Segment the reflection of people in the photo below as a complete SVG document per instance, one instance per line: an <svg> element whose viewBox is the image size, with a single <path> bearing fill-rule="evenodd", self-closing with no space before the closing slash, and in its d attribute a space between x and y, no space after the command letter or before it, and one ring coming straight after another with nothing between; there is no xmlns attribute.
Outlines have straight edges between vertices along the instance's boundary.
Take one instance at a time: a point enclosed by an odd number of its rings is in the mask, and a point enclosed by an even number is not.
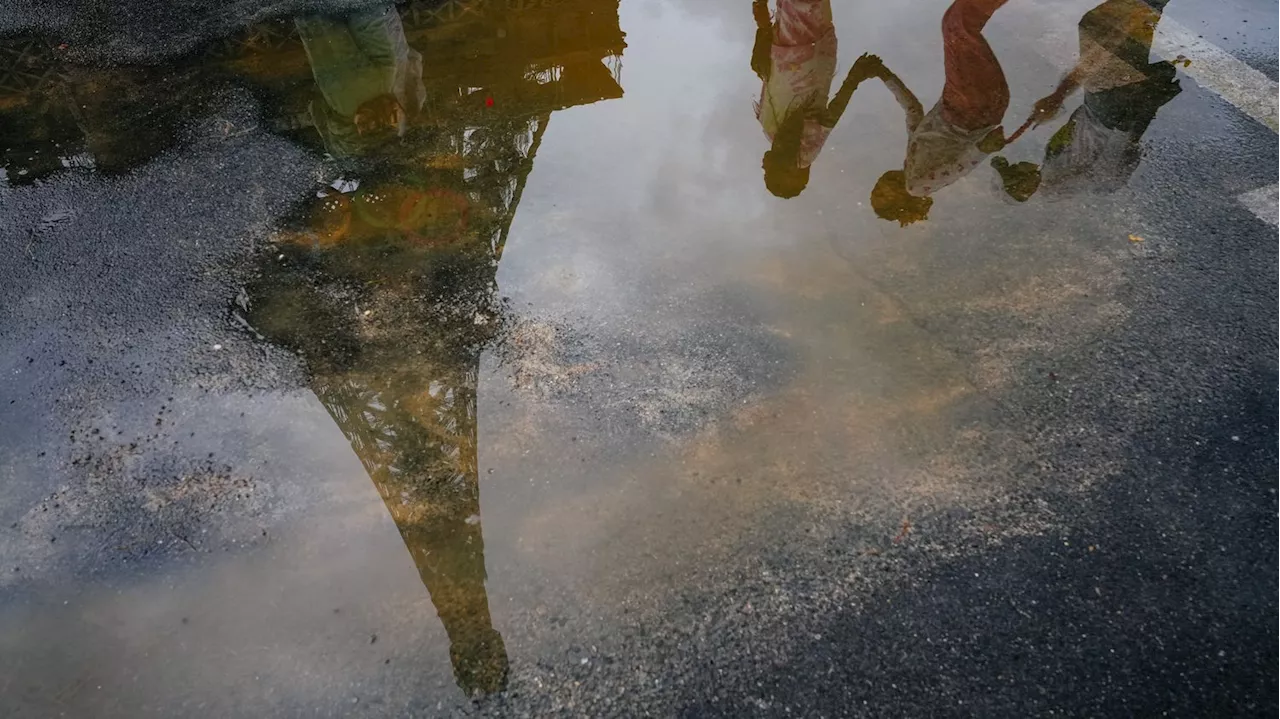
<svg viewBox="0 0 1280 719"><path fill-rule="evenodd" d="M1140 139L1160 108L1181 92L1173 62L1148 62L1156 25L1168 0L1107 0L1084 15L1079 24L1079 58L1076 66L1066 75L1053 93L1037 102L1034 118L1040 123L1052 119L1071 92L1080 87L1084 92L1083 102L1049 141L1040 171L1040 190L1053 196L1080 191L1111 192L1123 186L1135 170L1141 157ZM1007 172L997 165L1003 177Z"/></svg>
<svg viewBox="0 0 1280 719"><path fill-rule="evenodd" d="M766 0L754 0L753 8L758 30L752 57L752 67L763 82L760 99L755 108L756 115L772 144L762 161L766 187L775 195L786 198L797 196L807 185L810 169L832 129L838 121L858 84L869 75L867 56L859 58L835 96L828 103L828 96L835 72L837 44L829 0L778 0L775 16L770 18Z"/></svg>
<svg viewBox="0 0 1280 719"><path fill-rule="evenodd" d="M406 114L417 111L423 103L422 56L408 45L398 13L392 5L359 12L340 18L316 15L297 18L295 22L304 45L322 101L312 103L313 120L331 154L342 156L362 153L404 133Z"/></svg>
<svg viewBox="0 0 1280 719"><path fill-rule="evenodd" d="M1002 122L1009 100L1009 89L998 60L982 34L986 23L1007 0L955 0L945 13L942 22L945 71L945 84L939 101L925 114L918 100L895 75L881 66L876 71L904 109L909 136L903 168L887 172L881 176L871 194L871 203L878 216L905 225L925 218L932 203L931 195L966 175L988 155L1006 145Z"/></svg>

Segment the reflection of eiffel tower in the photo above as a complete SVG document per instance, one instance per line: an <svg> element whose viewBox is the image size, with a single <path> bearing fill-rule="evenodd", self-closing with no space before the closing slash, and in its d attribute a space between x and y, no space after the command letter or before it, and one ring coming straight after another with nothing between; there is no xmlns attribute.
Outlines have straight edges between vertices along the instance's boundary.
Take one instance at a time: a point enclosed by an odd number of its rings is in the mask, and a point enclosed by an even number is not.
<svg viewBox="0 0 1280 719"><path fill-rule="evenodd" d="M376 222L357 231L358 212L345 217L342 237L320 250L288 246L288 261L270 260L250 293L253 303L251 322L270 339L295 348L307 358L313 377L312 386L364 465L394 520L450 638L450 655L457 683L468 695L489 693L505 687L507 659L502 638L493 627L488 603L480 516L477 434L477 386L480 356L500 322L495 272L522 192L552 111L621 94L616 59L610 68L600 61L620 54L623 43L617 24L617 0L569 0L559 3L504 3L475 2L437 5L425 24L413 25L426 4L411 4L405 11L405 31L426 58L424 76L429 104L390 168L381 165L337 202L333 194L315 201L349 209L378 196L463 198L466 220L440 223L460 236L443 243L422 243L421 234ZM454 26L436 25L447 11ZM281 51L290 54L292 45L282 39ZM608 83L587 66L599 66ZM288 62L264 64L280 70Z"/></svg>
<svg viewBox="0 0 1280 719"><path fill-rule="evenodd" d="M477 459L476 385L479 353L459 363L406 371L403 376L389 377L376 371L373 375L319 378L312 386L353 447L386 504L426 587L450 640L450 656L458 686L469 695L492 693L504 687L508 663L502 638L493 627L486 592L483 540L479 517L479 481Z"/></svg>
<svg viewBox="0 0 1280 719"><path fill-rule="evenodd" d="M27 104L45 94L57 81L58 70L54 58L54 49L41 40L29 37L17 37L0 44L0 108L14 107Z"/></svg>
<svg viewBox="0 0 1280 719"><path fill-rule="evenodd" d="M625 44L618 22L618 0L413 0L401 9L405 39L424 56L425 105L397 158L348 193L347 210L383 189L423 202L415 221L432 226L433 198L449 198L439 206L454 210L435 232L403 232L397 223L379 225L320 250L286 246L292 261L266 263L250 291L252 324L266 336L303 353L313 374L312 386L374 481L407 547L450 638L450 655L458 685L470 696L504 687L508 658L489 615L479 511L476 398L479 360L498 323L496 269L535 155L553 111L622 95L620 58ZM72 165L126 171L167 147L218 79L247 82L259 90L279 130L315 143L306 108L315 90L312 67L292 20L282 19L253 26L199 54L164 66L97 69L64 65L56 48L34 38L0 39L0 133L7 149L0 160L10 182L32 181Z"/></svg>

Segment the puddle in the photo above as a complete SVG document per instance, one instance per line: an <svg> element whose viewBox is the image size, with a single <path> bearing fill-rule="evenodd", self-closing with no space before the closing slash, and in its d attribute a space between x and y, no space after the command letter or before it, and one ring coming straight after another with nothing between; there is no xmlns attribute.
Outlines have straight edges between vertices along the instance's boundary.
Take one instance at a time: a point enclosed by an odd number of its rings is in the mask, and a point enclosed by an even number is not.
<svg viewBox="0 0 1280 719"><path fill-rule="evenodd" d="M523 695L568 712L589 686L660 692L652 659L707 640L709 626L766 628L804 603L786 587L839 554L842 597L874 583L883 557L912 542L947 553L1049 530L1054 510L1028 498L1043 450L1024 440L1029 397L1066 397L1078 379L1058 362L1131 321L1125 288L1135 265L1176 257L1177 247L1151 219L1146 130L1185 94L1176 63L1149 56L1161 10L1139 0L1070 3L1072 22L1054 27L1040 2L1016 9L995 1L887 4L847 2L698 2L424 0L267 19L174 57L130 65L93 64L55 35L0 39L0 233L16 239L0 314L11 411L4 424L4 573L0 590L6 692L18 710L116 715L373 715L519 707ZM1113 445L1099 439L1097 455L1068 481L1083 492L1114 472ZM1082 57L1075 73L1045 55L1045 43Z"/></svg>

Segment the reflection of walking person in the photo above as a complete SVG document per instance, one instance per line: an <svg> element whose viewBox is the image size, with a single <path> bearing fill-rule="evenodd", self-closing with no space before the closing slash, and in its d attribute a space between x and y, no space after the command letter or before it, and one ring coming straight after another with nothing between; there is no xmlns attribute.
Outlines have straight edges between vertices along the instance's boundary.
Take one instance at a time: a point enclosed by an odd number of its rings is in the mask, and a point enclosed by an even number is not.
<svg viewBox="0 0 1280 719"><path fill-rule="evenodd" d="M404 134L406 112L416 112L423 103L422 56L407 44L398 11L389 2L386 6L353 13L340 19L317 15L300 17L294 20L304 44L322 102L312 102L313 120L329 151L336 156L357 154Z"/></svg>
<svg viewBox="0 0 1280 719"><path fill-rule="evenodd" d="M1148 62L1156 25L1168 0L1107 0L1085 14L1079 24L1079 58L1075 67L1066 75L1053 93L1037 102L1033 118L1040 123L1053 119L1070 93L1081 87L1084 92L1083 102L1049 141L1040 173L1042 190L1056 196L1080 191L1111 192L1123 186L1139 164L1141 153L1140 139L1160 108L1179 94L1181 90L1172 61ZM993 158L1003 177L1006 173L1001 158Z"/></svg>
<svg viewBox="0 0 1280 719"><path fill-rule="evenodd" d="M752 68L762 80L761 98L755 107L756 115L772 145L762 161L766 186L774 195L788 199L801 193L807 184L811 166L860 81L870 76L867 56L859 58L835 96L828 103L828 96L835 72L837 44L829 0L778 0L775 16L771 19L766 0L754 0L753 8L758 30L752 57Z"/></svg>
<svg viewBox="0 0 1280 719"><path fill-rule="evenodd" d="M1009 89L998 60L982 34L985 25L1006 0L955 0L944 15L942 23L945 70L945 84L940 99L928 113L923 113L921 104L896 75L881 66L877 72L905 111L909 138L903 169L887 172L880 178L871 195L871 204L879 217L906 225L925 218L932 203L930 195L966 175L988 155L1006 145L1002 121L1009 102Z"/></svg>

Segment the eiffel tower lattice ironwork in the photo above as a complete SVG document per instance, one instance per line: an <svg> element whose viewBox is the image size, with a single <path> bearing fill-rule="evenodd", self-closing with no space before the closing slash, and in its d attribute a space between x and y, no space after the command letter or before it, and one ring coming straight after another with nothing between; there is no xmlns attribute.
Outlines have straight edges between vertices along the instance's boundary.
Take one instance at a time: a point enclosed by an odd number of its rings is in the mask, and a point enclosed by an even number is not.
<svg viewBox="0 0 1280 719"><path fill-rule="evenodd" d="M18 37L0 43L0 107L26 104L35 98L50 94L61 79L55 48L42 39L31 37Z"/></svg>

